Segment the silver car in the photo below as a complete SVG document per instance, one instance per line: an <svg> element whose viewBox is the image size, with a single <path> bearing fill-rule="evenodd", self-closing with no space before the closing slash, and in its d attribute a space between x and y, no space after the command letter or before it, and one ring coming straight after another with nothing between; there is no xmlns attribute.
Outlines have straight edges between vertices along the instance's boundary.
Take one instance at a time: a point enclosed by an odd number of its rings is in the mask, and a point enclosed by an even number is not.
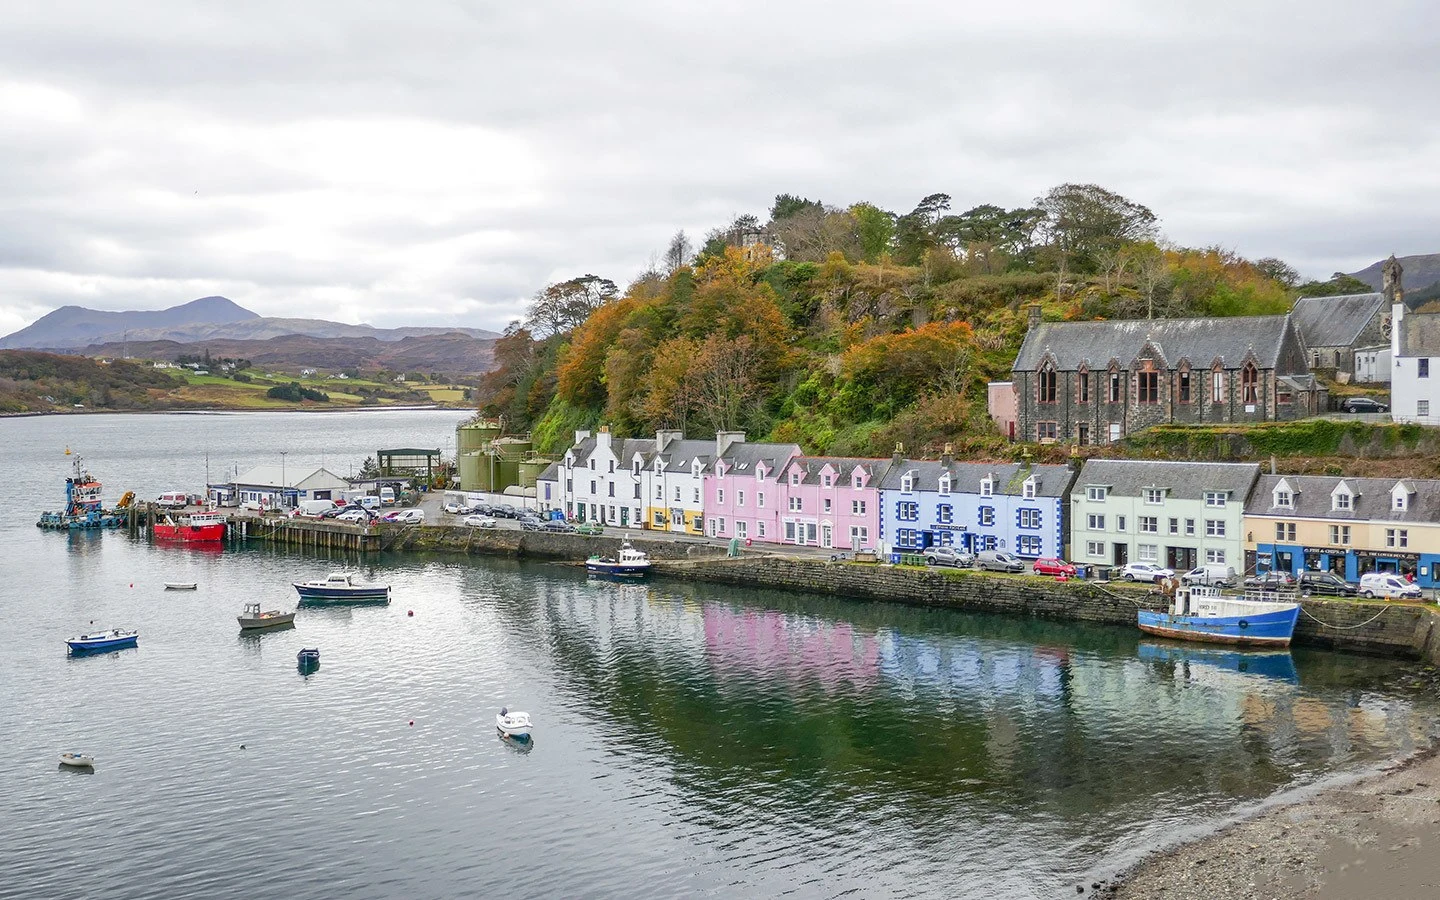
<svg viewBox="0 0 1440 900"><path fill-rule="evenodd" d="M982 571L992 571L1018 573L1025 571L1025 565L1024 561L1010 553L1002 551L983 551L976 557L975 566Z"/></svg>
<svg viewBox="0 0 1440 900"><path fill-rule="evenodd" d="M971 567L975 561L973 554L947 546L932 546L924 551L924 558L927 565L933 566Z"/></svg>

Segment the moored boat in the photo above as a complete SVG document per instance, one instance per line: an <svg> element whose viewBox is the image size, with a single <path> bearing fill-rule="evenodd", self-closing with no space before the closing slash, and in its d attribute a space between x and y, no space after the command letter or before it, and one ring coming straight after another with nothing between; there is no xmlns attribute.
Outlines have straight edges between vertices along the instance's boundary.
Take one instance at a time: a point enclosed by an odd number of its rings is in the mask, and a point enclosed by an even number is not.
<svg viewBox="0 0 1440 900"><path fill-rule="evenodd" d="M352 573L332 572L325 579L292 583L299 595L301 605L312 605L354 603L390 603L390 585L363 582Z"/></svg>
<svg viewBox="0 0 1440 900"><path fill-rule="evenodd" d="M585 565L587 573L599 575L626 577L644 577L652 566L647 554L634 548L626 538L616 556L594 555L587 559Z"/></svg>
<svg viewBox="0 0 1440 900"><path fill-rule="evenodd" d="M72 653L81 653L114 650L136 646L138 642L138 630L114 629L110 631L82 635L65 642Z"/></svg>
<svg viewBox="0 0 1440 900"><path fill-rule="evenodd" d="M76 768L94 768L95 761L93 757L81 753L73 752L65 752L60 754L59 760L61 765Z"/></svg>
<svg viewBox="0 0 1440 900"><path fill-rule="evenodd" d="M121 527L124 523L124 517L114 512L106 512L102 507L102 484L88 472L81 457L76 455L73 462L73 473L65 482L65 506L62 512L42 512L36 524L42 528L54 530L77 530Z"/></svg>
<svg viewBox="0 0 1440 900"><path fill-rule="evenodd" d="M153 525L153 536L158 540L173 541L187 543L217 543L223 541L226 534L228 517L221 513L197 513L176 518L167 515Z"/></svg>
<svg viewBox="0 0 1440 900"><path fill-rule="evenodd" d="M187 590L196 590L199 585L195 582L165 582L164 586L166 590L186 591Z"/></svg>
<svg viewBox="0 0 1440 900"><path fill-rule="evenodd" d="M519 711L511 712L503 708L496 716L497 731L504 735L515 738L529 738L532 725L528 713Z"/></svg>
<svg viewBox="0 0 1440 900"><path fill-rule="evenodd" d="M1300 610L1299 602L1281 600L1274 592L1248 594L1243 597L1223 594L1218 588L1202 585L1182 586L1175 589L1169 612L1138 610L1137 626L1146 633L1174 639L1246 646L1285 647L1289 645Z"/></svg>
<svg viewBox="0 0 1440 900"><path fill-rule="evenodd" d="M312 671L318 668L320 663L320 652L317 647L316 648L302 649L297 653L297 666L304 671Z"/></svg>
<svg viewBox="0 0 1440 900"><path fill-rule="evenodd" d="M260 603L245 603L244 611L237 619L242 630L251 629L260 629L292 624L296 614L294 611L287 613L276 610L262 611Z"/></svg>

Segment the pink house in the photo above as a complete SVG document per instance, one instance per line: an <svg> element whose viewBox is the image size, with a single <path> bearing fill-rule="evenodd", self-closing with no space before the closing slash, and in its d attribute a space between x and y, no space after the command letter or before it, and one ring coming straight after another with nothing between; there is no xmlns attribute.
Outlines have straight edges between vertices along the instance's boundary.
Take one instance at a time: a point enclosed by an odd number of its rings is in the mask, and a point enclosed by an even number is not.
<svg viewBox="0 0 1440 900"><path fill-rule="evenodd" d="M801 452L797 444L746 444L743 433L723 432L717 435L717 457L712 469L704 475L704 516L707 534L712 537L759 541L778 542L778 516L783 504L778 476L788 462Z"/></svg>
<svg viewBox="0 0 1440 900"><path fill-rule="evenodd" d="M780 493L784 503L778 513L777 542L849 550L874 549L880 540L879 484L892 464L892 460L799 456L790 460L780 474Z"/></svg>

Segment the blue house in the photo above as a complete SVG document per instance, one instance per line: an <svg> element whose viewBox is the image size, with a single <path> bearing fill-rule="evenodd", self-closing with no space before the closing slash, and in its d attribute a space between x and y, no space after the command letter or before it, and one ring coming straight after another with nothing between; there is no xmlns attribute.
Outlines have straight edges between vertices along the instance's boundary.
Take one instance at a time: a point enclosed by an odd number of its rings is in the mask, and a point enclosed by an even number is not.
<svg viewBox="0 0 1440 900"><path fill-rule="evenodd" d="M1004 550L1028 559L1065 556L1067 498L1076 473L1067 466L1000 464L956 462L947 454L939 461L895 460L880 484L880 545L891 552L917 552L931 546L950 546L968 551Z"/></svg>

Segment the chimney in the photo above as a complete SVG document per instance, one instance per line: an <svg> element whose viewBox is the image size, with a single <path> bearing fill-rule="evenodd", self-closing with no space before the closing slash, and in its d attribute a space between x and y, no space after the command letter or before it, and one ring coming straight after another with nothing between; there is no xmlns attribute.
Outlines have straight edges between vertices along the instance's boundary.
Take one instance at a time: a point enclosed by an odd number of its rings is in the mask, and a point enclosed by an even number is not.
<svg viewBox="0 0 1440 900"><path fill-rule="evenodd" d="M953 443L946 443L944 446L941 459L943 466L948 467L954 464L953 450Z"/></svg>
<svg viewBox="0 0 1440 900"><path fill-rule="evenodd" d="M900 464L902 460L904 450L903 443L897 441L892 458L892 463L896 465Z"/></svg>
<svg viewBox="0 0 1440 900"><path fill-rule="evenodd" d="M1038 304L1031 304L1026 307L1027 315L1027 330L1034 330L1041 324L1042 318L1041 306Z"/></svg>
<svg viewBox="0 0 1440 900"><path fill-rule="evenodd" d="M731 446L745 442L745 433L741 431L721 431L716 433L716 457L724 456Z"/></svg>
<svg viewBox="0 0 1440 900"><path fill-rule="evenodd" d="M656 435L656 448L657 452L663 453L672 442L682 439L682 432L678 430L657 430Z"/></svg>
<svg viewBox="0 0 1440 900"><path fill-rule="evenodd" d="M577 429L575 432L575 445L581 444L591 436L591 431L587 429L583 430Z"/></svg>
<svg viewBox="0 0 1440 900"><path fill-rule="evenodd" d="M600 427L596 436L597 440L597 447L602 447L608 450L612 445L612 437L608 424Z"/></svg>
<svg viewBox="0 0 1440 900"><path fill-rule="evenodd" d="M1276 457L1273 453L1270 458L1270 473L1272 476L1277 474L1277 462Z"/></svg>

